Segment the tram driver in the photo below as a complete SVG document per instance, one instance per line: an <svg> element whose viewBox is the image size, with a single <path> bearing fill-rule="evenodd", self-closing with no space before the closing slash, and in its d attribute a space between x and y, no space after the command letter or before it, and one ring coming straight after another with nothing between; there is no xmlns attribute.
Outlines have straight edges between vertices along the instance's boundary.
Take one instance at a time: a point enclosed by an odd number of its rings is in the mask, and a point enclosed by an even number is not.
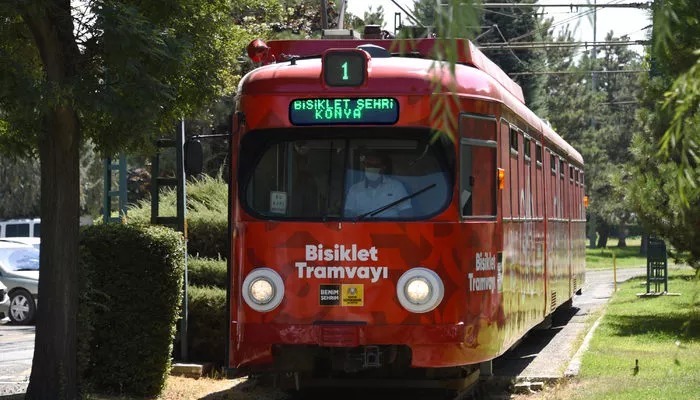
<svg viewBox="0 0 700 400"><path fill-rule="evenodd" d="M345 202L345 215L351 217L362 216L369 213L368 217L387 218L412 216L412 204L404 185L399 181L389 176L388 171L388 160L373 152L367 152L360 157L364 177L358 182L352 185L348 191ZM381 211L383 207L388 207ZM396 202L401 199L405 200Z"/></svg>

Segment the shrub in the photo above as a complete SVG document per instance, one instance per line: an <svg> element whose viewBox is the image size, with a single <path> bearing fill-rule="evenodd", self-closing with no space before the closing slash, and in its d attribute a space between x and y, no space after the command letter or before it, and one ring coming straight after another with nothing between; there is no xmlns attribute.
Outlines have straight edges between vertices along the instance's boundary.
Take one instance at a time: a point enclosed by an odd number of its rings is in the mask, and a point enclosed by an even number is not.
<svg viewBox="0 0 700 400"><path fill-rule="evenodd" d="M228 258L228 222L226 213L221 215L212 211L206 212L193 213L187 218L188 222L188 254L204 257L217 258Z"/></svg>
<svg viewBox="0 0 700 400"><path fill-rule="evenodd" d="M79 361L87 384L93 389L100 392L114 392L143 397L155 396L161 392L170 369L172 345L181 302L184 271L184 243L181 234L171 229L163 227L132 225L104 224L85 228L82 232L81 243L81 266L89 271L86 275L90 281L81 284L87 291L81 299L84 303L80 307L81 317L89 318L90 322L81 322L79 328L87 337L81 337Z"/></svg>
<svg viewBox="0 0 700 400"><path fill-rule="evenodd" d="M213 362L223 364L225 360L226 344L228 339L226 323L229 319L226 314L226 290L219 288L190 286L188 292L189 301L188 346L189 355L192 360Z"/></svg>
<svg viewBox="0 0 700 400"><path fill-rule="evenodd" d="M227 287L227 266L225 260L217 259L200 258L196 257L190 257L188 260L188 277L189 285L194 286L206 287L209 286L224 289Z"/></svg>
<svg viewBox="0 0 700 400"><path fill-rule="evenodd" d="M187 183L187 205L188 249L189 254L213 258L228 257L228 185L222 178L205 177ZM140 201L129 208L127 214L129 223L150 223L150 216L151 208L150 199ZM166 188L161 191L159 208L161 216L176 216L176 192L171 188Z"/></svg>

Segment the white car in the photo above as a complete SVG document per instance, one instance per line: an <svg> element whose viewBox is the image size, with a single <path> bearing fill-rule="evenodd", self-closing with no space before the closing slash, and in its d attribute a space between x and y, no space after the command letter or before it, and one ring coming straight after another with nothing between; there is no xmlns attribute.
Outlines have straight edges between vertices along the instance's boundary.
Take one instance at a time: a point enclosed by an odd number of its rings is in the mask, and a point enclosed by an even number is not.
<svg viewBox="0 0 700 400"><path fill-rule="evenodd" d="M9 305L10 301L7 288L1 281L0 284L0 308L6 307ZM5 316L1 315L0 315L0 319L1 319Z"/></svg>
<svg viewBox="0 0 700 400"><path fill-rule="evenodd" d="M38 294L39 266L39 250L29 244L19 243L9 239L0 239L0 281L6 286L9 297L9 302L0 302L0 312L8 316L13 323L22 324L28 324L32 322L36 314Z"/></svg>
<svg viewBox="0 0 700 400"><path fill-rule="evenodd" d="M8 237L4 238L0 238L0 241L4 242L8 242L12 243L13 242L32 246L38 250L40 249L40 238L36 237Z"/></svg>
<svg viewBox="0 0 700 400"><path fill-rule="evenodd" d="M40 230L41 220L38 218L33 218L31 219L23 219L1 220L0 223L0 237L40 237Z"/></svg>

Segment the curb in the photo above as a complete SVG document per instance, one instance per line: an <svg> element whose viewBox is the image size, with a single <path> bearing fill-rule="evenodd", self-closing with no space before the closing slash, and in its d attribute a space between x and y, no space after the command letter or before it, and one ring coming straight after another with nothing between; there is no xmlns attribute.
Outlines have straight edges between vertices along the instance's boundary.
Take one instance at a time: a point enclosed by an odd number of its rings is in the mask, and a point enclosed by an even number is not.
<svg viewBox="0 0 700 400"><path fill-rule="evenodd" d="M569 378L574 377L578 375L580 371L582 356L588 349L591 340L595 331L601 322L605 314L605 309L602 313L594 323L591 328L587 333L581 345L570 361L568 366L564 374L563 378Z"/></svg>
<svg viewBox="0 0 700 400"><path fill-rule="evenodd" d="M210 363L199 364L193 363L176 363L171 366L170 375L186 376L184 377L198 378L204 376L209 373L212 369L212 364Z"/></svg>

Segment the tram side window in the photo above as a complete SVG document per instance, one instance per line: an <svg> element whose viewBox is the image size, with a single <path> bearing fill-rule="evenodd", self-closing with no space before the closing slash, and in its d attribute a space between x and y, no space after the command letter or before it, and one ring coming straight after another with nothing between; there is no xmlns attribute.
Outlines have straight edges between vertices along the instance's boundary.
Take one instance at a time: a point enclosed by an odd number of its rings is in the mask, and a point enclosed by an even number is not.
<svg viewBox="0 0 700 400"><path fill-rule="evenodd" d="M550 161L551 171L554 176L556 173L557 162L556 161L556 156L552 153L550 156Z"/></svg>
<svg viewBox="0 0 700 400"><path fill-rule="evenodd" d="M560 158L559 161L559 169L562 180L565 174L565 167L563 159Z"/></svg>
<svg viewBox="0 0 700 400"><path fill-rule="evenodd" d="M462 135L460 150L461 154L460 167L460 212L463 217L492 217L496 215L496 192L497 188L496 175L497 148L496 143L496 120L490 117L482 116L464 115L459 122Z"/></svg>
<svg viewBox="0 0 700 400"><path fill-rule="evenodd" d="M524 141L524 151L525 161L529 162L531 157L531 141L529 138L525 138Z"/></svg>
<svg viewBox="0 0 700 400"><path fill-rule="evenodd" d="M540 143L536 143L536 175L535 179L536 185L535 217L539 218L543 217L543 192L544 188L543 183L544 176L543 169L543 164L542 147Z"/></svg>

